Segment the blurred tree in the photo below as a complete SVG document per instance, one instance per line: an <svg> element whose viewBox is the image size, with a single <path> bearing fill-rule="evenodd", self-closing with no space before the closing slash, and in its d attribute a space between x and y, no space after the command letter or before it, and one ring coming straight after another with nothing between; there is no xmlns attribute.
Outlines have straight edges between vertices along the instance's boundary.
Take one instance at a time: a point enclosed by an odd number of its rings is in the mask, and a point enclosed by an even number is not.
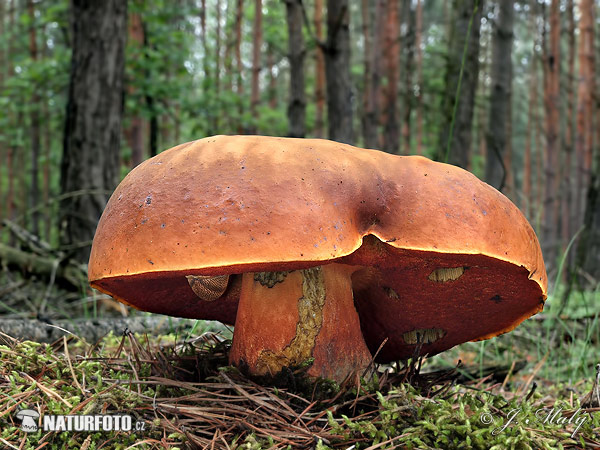
<svg viewBox="0 0 600 450"><path fill-rule="evenodd" d="M4 1L0 1L0 92L4 91L5 73L5 69L8 64L4 38L5 32L5 5ZM5 139L0 139L0 164L4 165L8 155ZM4 173L4 170L0 169L0 198L4 198L4 179L9 175ZM3 201L0 205L0 232L3 228L2 222L5 217L7 205Z"/></svg>
<svg viewBox="0 0 600 450"><path fill-rule="evenodd" d="M256 134L257 130L258 106L260 102L260 90L259 79L261 68L261 57L263 37L262 20L262 0L255 0L254 13L253 36L252 70L251 88L250 111L252 118L252 126L248 131L252 134Z"/></svg>
<svg viewBox="0 0 600 450"><path fill-rule="evenodd" d="M123 0L72 0L73 49L66 118L64 145L61 172L61 190L65 197L61 204L60 219L61 243L73 250L73 257L78 261L87 262L91 243L97 223L110 193L119 181L119 152L121 136L121 122L123 105L125 48L127 29L127 2Z"/></svg>
<svg viewBox="0 0 600 450"><path fill-rule="evenodd" d="M514 0L502 0L497 3L497 12L493 27L491 73L491 88L488 127L486 142L487 152L485 178L486 182L500 190L505 189L508 172L512 170L510 166L505 165L505 157L510 153L508 148L511 144L511 135L509 130L512 88L512 58L514 11Z"/></svg>
<svg viewBox="0 0 600 450"><path fill-rule="evenodd" d="M234 24L235 34L235 55L237 79L236 80L236 93L239 100L244 96L243 72L244 73L241 54L242 36L242 30L243 8L244 3L243 0L237 0L236 5L235 26ZM242 117L243 111L243 105L241 101L238 104L238 115ZM244 131L240 124L238 124L237 130L240 134Z"/></svg>
<svg viewBox="0 0 600 450"><path fill-rule="evenodd" d="M140 108L136 108L136 111L133 116L129 118L128 125L125 129L124 133L131 151L131 156L130 167L134 167L141 163L144 158L144 123L141 114ZM128 45L131 49L132 53L137 53L139 57L143 57L145 38L144 28L141 17L140 12L133 12L129 14L128 29ZM136 86L132 83L127 83L127 95L131 96L135 94Z"/></svg>
<svg viewBox="0 0 600 450"><path fill-rule="evenodd" d="M451 29L446 62L445 86L441 110L443 115L438 147L438 159L464 168L468 166L470 154L474 103L477 89L479 68L479 44L481 20L484 0L453 0L453 19L451 23Z"/></svg>
<svg viewBox="0 0 600 450"><path fill-rule="evenodd" d="M305 51L303 33L303 16L301 0L285 0L287 14L288 36L288 56L290 63L290 93L288 109L288 116L289 128L288 135L291 137L304 137L305 133L305 113L306 105L305 94L304 63Z"/></svg>
<svg viewBox="0 0 600 450"><path fill-rule="evenodd" d="M324 47L325 55L325 61L329 131L329 139L350 144L354 144L352 94L352 86L350 76L350 33L349 24L350 16L348 0L327 0L327 40Z"/></svg>
<svg viewBox="0 0 600 450"><path fill-rule="evenodd" d="M420 156L422 153L423 114L423 94L422 90L423 86L423 76L422 72L423 58L422 42L423 26L423 9L421 0L417 0L415 18L415 35L416 71L418 91L416 98L416 126L417 130L416 143L416 153Z"/></svg>
<svg viewBox="0 0 600 450"><path fill-rule="evenodd" d="M385 9L385 0L378 0L374 1L362 0L361 4L362 18L362 29L364 44L364 66L362 108L362 129L364 144L367 148L379 148L379 132L381 85L382 55L383 21Z"/></svg>
<svg viewBox="0 0 600 450"><path fill-rule="evenodd" d="M556 263L558 244L559 206L560 185L559 162L560 147L559 132L560 120L559 111L560 89L560 0L552 0L550 10L549 28L550 36L548 43L546 28L544 30L545 36L543 44L544 52L544 93L546 149L544 162L545 180L543 208L544 213L543 226L543 251L547 260L553 268Z"/></svg>
<svg viewBox="0 0 600 450"><path fill-rule="evenodd" d="M37 207L40 199L39 190L39 165L41 141L40 106L39 86L33 86L30 104L30 126L31 146L30 161L31 165L30 170L31 184L29 188L29 206L32 210L31 219L31 230L34 235L39 235L39 227L40 215ZM29 16L29 51L31 60L33 64L37 64L38 56L37 31L34 5L32 0L27 0L27 8Z"/></svg>
<svg viewBox="0 0 600 450"><path fill-rule="evenodd" d="M588 188L592 166L592 160L594 140L594 98L596 94L595 79L595 66L594 45L595 41L594 0L580 0L581 18L579 24L579 39L578 54L579 68L577 94L576 133L575 141L577 164L577 183L575 196L576 216L580 218L577 228L581 225L586 206L586 193ZM589 193L587 199L589 206Z"/></svg>
<svg viewBox="0 0 600 450"><path fill-rule="evenodd" d="M537 162L534 164L533 150L533 139L537 142L539 138L535 132L538 126L538 116L537 112L538 102L538 86L537 65L538 56L536 48L539 44L538 39L534 37L531 50L531 55L529 59L529 90L528 113L526 127L526 138L524 150L524 171L523 186L524 206L523 210L526 216L531 219L534 213L534 206L538 204L534 195L532 169L532 165L539 169ZM533 36L536 36L536 22L537 16L536 11L531 11L530 31Z"/></svg>
<svg viewBox="0 0 600 450"><path fill-rule="evenodd" d="M594 115L594 100L596 93L596 73L594 49L595 39L595 13L594 0L580 0L581 19L579 25L579 72L577 118L577 130L576 145L578 168L577 204L579 208L581 200L585 200L583 220L584 229L578 248L578 266L597 284L591 288L597 288L600 277L600 152L598 148L600 143L596 143L595 160L594 162L594 131L600 128L600 109L597 105ZM579 198L583 195L582 190L587 193L586 199ZM595 116L597 123L593 123Z"/></svg>
<svg viewBox="0 0 600 450"><path fill-rule="evenodd" d="M398 115L398 105L397 101L398 93L399 75L400 53L401 49L400 42L398 0L387 0L385 15L384 59L385 75L383 115L383 150L392 153L398 153L400 144L399 140L400 136L400 125Z"/></svg>
<svg viewBox="0 0 600 450"><path fill-rule="evenodd" d="M574 212L573 191L573 163L574 143L575 107L574 102L575 60L576 54L574 0L567 0L566 8L567 22L567 39L568 43L567 50L568 65L565 86L567 101L567 106L564 145L564 165L561 183L561 221L560 225L561 231L561 251L564 253L571 238ZM573 261L569 254L568 260L570 263ZM567 271L563 272L566 277Z"/></svg>
<svg viewBox="0 0 600 450"><path fill-rule="evenodd" d="M411 153L411 122L415 93L414 87L416 34L415 30L416 26L416 10L412 5L412 0L403 0L402 3L401 26L404 31L401 41L401 52L403 55L402 71L404 88L402 105L402 145L402 154L407 155Z"/></svg>
<svg viewBox="0 0 600 450"><path fill-rule="evenodd" d="M314 136L320 138L324 137L324 119L325 93L325 57L322 45L317 45L315 52L315 80L314 97L316 109L315 114L315 119ZM323 0L315 0L314 11L314 22L316 39L321 43L323 39Z"/></svg>

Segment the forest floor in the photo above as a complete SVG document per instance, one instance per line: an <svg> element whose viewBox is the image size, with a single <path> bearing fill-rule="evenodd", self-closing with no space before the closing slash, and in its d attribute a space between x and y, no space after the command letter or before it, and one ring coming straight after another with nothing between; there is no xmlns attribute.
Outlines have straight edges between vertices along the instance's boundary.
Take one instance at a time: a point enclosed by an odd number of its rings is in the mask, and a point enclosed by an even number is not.
<svg viewBox="0 0 600 450"><path fill-rule="evenodd" d="M0 333L0 447L17 449L66 448L97 449L219 448L228 449L305 448L331 449L430 448L547 448L600 448L600 292L573 293L561 313L561 295L550 296L544 312L527 321L511 333L486 341L463 344L437 356L377 367L377 375L369 381L353 380L339 387L330 383L311 383L302 377L302 369L268 386L250 380L226 363L232 330L214 323L162 319L164 323L145 333L119 332L88 339L68 324L81 320L118 323L125 316L149 320L150 314L128 311L108 298L83 292L69 293L44 281L24 280L13 272L1 271L0 280L0 322L38 318L41 329L49 322L74 331L46 343L17 339ZM43 430L43 416L94 415L123 415L131 419L131 430L86 432L81 431L59 432ZM38 431L25 433L16 413L27 409L39 412Z"/></svg>

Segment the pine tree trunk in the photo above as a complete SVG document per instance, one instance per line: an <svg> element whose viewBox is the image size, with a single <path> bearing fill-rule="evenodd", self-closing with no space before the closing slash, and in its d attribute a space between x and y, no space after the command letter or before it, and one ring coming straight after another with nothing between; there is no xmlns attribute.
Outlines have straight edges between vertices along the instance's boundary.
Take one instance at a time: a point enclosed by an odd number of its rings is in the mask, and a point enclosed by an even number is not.
<svg viewBox="0 0 600 450"><path fill-rule="evenodd" d="M31 170L30 174L31 178L29 190L29 207L33 209L31 216L31 230L34 235L39 236L39 230L40 214L38 209L34 209L38 204L40 199L39 178L39 160L41 143L40 104L40 96L38 91L38 87L34 84L31 100L31 110L30 115L31 127L30 131L31 141ZM32 0L28 0L27 6L30 23L29 30L29 51L31 59L35 65L38 58L38 51L35 15L34 5Z"/></svg>
<svg viewBox="0 0 600 450"><path fill-rule="evenodd" d="M385 96L385 101L383 115L384 119L383 142L383 150L392 153L398 153L400 144L400 129L397 104L399 77L400 51L399 17L398 4L398 0L387 0L385 16L385 33L384 48L385 74L387 82L384 90Z"/></svg>
<svg viewBox="0 0 600 450"><path fill-rule="evenodd" d="M404 36L401 40L401 51L404 55L403 71L404 83L404 91L403 95L404 99L402 107L402 154L407 155L411 153L411 121L414 99L414 74L416 35L415 37L416 19L416 12L411 6L412 0L403 0L402 14L405 32Z"/></svg>
<svg viewBox="0 0 600 450"><path fill-rule="evenodd" d="M234 54L236 71L236 92L239 100L243 98L244 90L243 79L242 75L244 71L241 56L242 30L243 8L244 3L243 0L237 0L235 20L234 28L235 40ZM242 117L244 108L242 102L240 102L238 114L240 118ZM237 125L237 129L239 133L245 132L240 121Z"/></svg>
<svg viewBox="0 0 600 450"><path fill-rule="evenodd" d="M130 120L129 126L125 131L125 136L131 149L131 160L130 165L132 168L141 163L144 158L144 131L143 120L139 114L135 114ZM130 14L128 29L128 34L129 38L128 43L131 47L136 47L139 57L143 57L143 49L145 45L145 35L141 17L138 13ZM133 95L136 89L130 84L127 88L128 95Z"/></svg>
<svg viewBox="0 0 600 450"><path fill-rule="evenodd" d="M326 73L329 139L350 144L354 144L352 97L352 86L350 78L350 58L349 9L348 0L327 0L327 39L325 47L325 67Z"/></svg>
<svg viewBox="0 0 600 450"><path fill-rule="evenodd" d="M561 199L561 250L564 255L572 233L571 229L573 213L573 172L572 168L573 164L574 142L573 138L574 134L574 86L575 58L576 54L575 35L574 1L568 0L566 5L567 21L568 43L568 70L566 82L567 112L565 131L564 150L564 167L562 179ZM562 276L566 277L568 271L564 271Z"/></svg>
<svg viewBox="0 0 600 450"><path fill-rule="evenodd" d="M224 90L228 92L233 92L233 80L232 80L234 72L232 68L233 61L232 54L234 44L234 40L231 39L231 35L232 31L229 18L232 14L234 0L226 0L225 25L225 48L223 60L224 82Z"/></svg>
<svg viewBox="0 0 600 450"><path fill-rule="evenodd" d="M512 49L514 35L513 31L514 17L514 0L499 1L499 12L495 23L492 41L491 88L488 129L486 140L487 152L485 178L487 183L502 191L506 186L507 177L512 169L504 164L505 158L511 137L508 132L511 104L512 80Z"/></svg>
<svg viewBox="0 0 600 450"><path fill-rule="evenodd" d="M423 58L422 44L423 18L422 0L417 0L415 19L415 40L416 62L416 70L418 87L418 91L416 109L416 126L417 130L416 141L416 151L417 155L422 155L423 122L423 76L422 72Z"/></svg>
<svg viewBox="0 0 600 450"><path fill-rule="evenodd" d="M477 125L474 129L474 146L477 150L477 154L483 166L484 171L483 176L485 176L485 163L488 151L486 138L488 126L489 109L489 105L480 103L476 107L474 115ZM480 36L480 57L481 61L479 69L479 78L483 80L490 80L491 76L492 44L491 46L492 36L492 31L490 26L488 31ZM478 91L476 95L480 98L488 98L492 95L487 83L480 83L478 87ZM469 163L467 167L471 170L472 162L473 158L469 158Z"/></svg>
<svg viewBox="0 0 600 450"><path fill-rule="evenodd" d="M158 135L159 131L158 116L158 111L156 105L156 100L149 89L144 96L149 113L149 125L148 129L149 135L148 141L149 149L149 156L154 158L158 153ZM157 50L152 42L150 33L143 21L139 23L143 26L142 34L143 32L143 43L144 47L153 50ZM147 79L151 79L152 75L150 69L150 65L149 63L145 72Z"/></svg>
<svg viewBox="0 0 600 450"><path fill-rule="evenodd" d="M6 164L8 183L6 197L6 218L13 221L15 213L15 172L14 168L15 158L15 149L12 143L9 142L6 149ZM9 0L7 5L8 25L6 30L8 35L7 42L7 53L5 58L6 66L2 65L2 69L6 68L6 77L13 75L14 69L12 62L14 53L14 36L18 35L15 24L14 0ZM9 124L14 120L13 114L9 115ZM12 234L9 237L9 243L12 244L14 238Z"/></svg>
<svg viewBox="0 0 600 450"><path fill-rule="evenodd" d="M595 41L594 30L594 0L581 0L580 4L581 16L579 27L579 34L580 38L578 54L579 64L576 149L578 168L578 181L576 196L576 203L580 208L581 200L585 201L583 224L585 228L578 246L577 265L594 280L600 280L600 152L596 148L595 164L593 164L594 129L594 101L596 93L595 81L596 73L595 68L594 45ZM595 110L597 122L596 127L600 126L600 107Z"/></svg>
<svg viewBox="0 0 600 450"><path fill-rule="evenodd" d="M315 137L320 138L324 137L324 120L325 98L325 55L322 47L317 44L315 52L315 102L316 106L315 119L315 129L314 131ZM323 41L323 0L315 0L314 13L314 19L315 33L316 37L319 41Z"/></svg>
<svg viewBox="0 0 600 450"><path fill-rule="evenodd" d="M73 257L80 262L87 262L91 243L97 223L110 193L117 184L119 177L119 151L123 98L125 45L127 29L127 2L120 0L72 0L73 49L67 107L61 178L62 194L74 194L60 203L60 218L61 244L74 248ZM81 195L74 195L78 191L83 191Z"/></svg>
<svg viewBox="0 0 600 450"><path fill-rule="evenodd" d="M386 0L377 0L373 2L366 0L362 0L363 37L365 41L364 50L364 77L363 100L362 129L365 148L380 148L379 137L380 109L381 85L382 57L384 18L386 7Z"/></svg>
<svg viewBox="0 0 600 450"><path fill-rule="evenodd" d="M0 47L0 92L4 90L4 74L5 68L8 64L7 57L4 50L5 50L4 43ZM0 1L0 36L4 36L5 29L4 28L5 6L4 1ZM6 143L2 140L0 140L0 164L6 164L7 154L7 148ZM2 239L2 222L5 217L7 205L5 201L0 206L0 242ZM4 185L4 171L0 169L0 198L5 198L3 187Z"/></svg>
<svg viewBox="0 0 600 450"><path fill-rule="evenodd" d="M364 144L365 148L375 148L377 139L376 117L373 113L373 103L371 93L373 77L373 56L374 52L373 47L371 20L372 14L371 7L375 4L367 0L361 0L362 30L364 44L363 59L364 69L362 107L362 129Z"/></svg>
<svg viewBox="0 0 600 450"><path fill-rule="evenodd" d="M268 101L270 109L276 109L278 105L277 78L275 67L274 55L274 51L273 47L270 43L267 47L267 66L269 75L268 94Z"/></svg>
<svg viewBox="0 0 600 450"><path fill-rule="evenodd" d="M580 0L581 18L579 24L579 41L578 52L579 68L577 94L576 133L575 143L577 162L577 181L575 197L576 210L575 217L584 218L587 188L589 184L592 158L594 125L593 121L595 88L594 84L595 69L594 46L594 0ZM580 227L582 223L580 218L574 230Z"/></svg>
<svg viewBox="0 0 600 450"><path fill-rule="evenodd" d="M525 146L524 163L523 193L525 204L523 209L526 216L530 219L533 215L533 208L535 199L533 195L532 188L532 139L538 139L537 135L534 136L534 130L536 130L536 122L537 94L538 85L537 76L537 51L536 53L537 40L534 39L532 47L532 54L530 60L530 74L529 99Z"/></svg>
<svg viewBox="0 0 600 450"><path fill-rule="evenodd" d="M470 156L473 117L475 96L477 91L479 67L479 45L482 11L485 0L454 0L453 4L454 18L451 22L451 29L445 79L445 94L442 106L443 120L439 142L438 153L438 159L464 168L468 167ZM465 43L467 43L460 90L458 89Z"/></svg>
<svg viewBox="0 0 600 450"><path fill-rule="evenodd" d="M303 17L301 0L286 0L287 22L289 34L288 45L290 68L290 98L287 112L288 114L288 135L291 137L305 137L305 112L306 106L304 80L304 63L305 51L303 33Z"/></svg>
<svg viewBox="0 0 600 450"><path fill-rule="evenodd" d="M216 36L214 54L215 61L214 76L214 99L217 99L215 103L212 103L211 120L211 128L208 134L215 134L219 133L220 127L220 117L221 109L218 100L220 95L221 87L221 33L222 35L221 26L221 1L217 0L216 7L216 15L215 19L216 23Z"/></svg>
<svg viewBox="0 0 600 450"><path fill-rule="evenodd" d="M545 179L543 234L542 244L546 263L549 267L555 267L557 254L559 214L559 188L560 180L558 155L560 147L559 136L559 106L560 84L560 0L552 0L550 14L550 43L545 43L544 72L544 104L545 110L546 154L544 163Z"/></svg>
<svg viewBox="0 0 600 450"><path fill-rule="evenodd" d="M52 138L51 117L48 108L48 102L44 101L42 104L43 124L44 132L44 146L43 183L43 197L44 207L43 211L44 238L47 242L51 242L51 235L52 227L54 226L50 203L50 172L51 156Z"/></svg>
<svg viewBox="0 0 600 450"><path fill-rule="evenodd" d="M201 0L200 13L200 27L201 25L200 33L200 37L201 45L203 53L203 74L205 79L209 77L210 75L208 67L208 59L209 51L207 43L206 15L206 0Z"/></svg>
<svg viewBox="0 0 600 450"><path fill-rule="evenodd" d="M261 68L261 52L263 36L262 27L262 0L255 0L255 12L253 28L253 47L252 68L251 91L250 108L251 116L253 120L253 124L251 128L251 134L256 134L257 128L258 111L257 109L260 102L260 92L259 79Z"/></svg>

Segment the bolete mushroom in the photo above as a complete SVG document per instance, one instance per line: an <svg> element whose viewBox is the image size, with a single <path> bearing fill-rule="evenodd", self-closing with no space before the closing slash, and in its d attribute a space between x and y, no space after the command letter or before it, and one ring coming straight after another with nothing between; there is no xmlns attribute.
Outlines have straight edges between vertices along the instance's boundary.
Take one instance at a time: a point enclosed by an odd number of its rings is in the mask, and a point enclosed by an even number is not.
<svg viewBox="0 0 600 450"><path fill-rule="evenodd" d="M146 311L191 318L213 319L235 325L230 361L253 375L274 375L283 369L309 364L308 375L339 380L366 367L381 344L387 339L376 358L382 362L411 357L417 352L435 354L467 341L485 339L510 331L528 317L542 310L546 298L547 280L539 243L533 230L518 208L499 192L463 169L415 156L398 156L329 141L252 136L216 136L180 145L145 161L127 175L110 199L97 228L88 268L91 285L127 304Z"/></svg>

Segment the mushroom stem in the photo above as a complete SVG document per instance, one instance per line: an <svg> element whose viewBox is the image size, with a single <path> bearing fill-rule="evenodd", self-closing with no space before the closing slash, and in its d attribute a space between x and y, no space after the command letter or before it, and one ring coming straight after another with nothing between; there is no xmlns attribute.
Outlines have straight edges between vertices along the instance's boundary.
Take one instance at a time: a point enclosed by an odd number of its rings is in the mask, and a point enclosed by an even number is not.
<svg viewBox="0 0 600 450"><path fill-rule="evenodd" d="M369 364L372 358L363 338L357 313L353 303L351 276L357 267L339 264L331 264L287 273L244 273L234 332L233 344L230 354L230 362L254 375L273 376L287 368L292 369L305 364L312 364L306 373L310 376L329 379L340 382L353 373L364 370Z"/></svg>

